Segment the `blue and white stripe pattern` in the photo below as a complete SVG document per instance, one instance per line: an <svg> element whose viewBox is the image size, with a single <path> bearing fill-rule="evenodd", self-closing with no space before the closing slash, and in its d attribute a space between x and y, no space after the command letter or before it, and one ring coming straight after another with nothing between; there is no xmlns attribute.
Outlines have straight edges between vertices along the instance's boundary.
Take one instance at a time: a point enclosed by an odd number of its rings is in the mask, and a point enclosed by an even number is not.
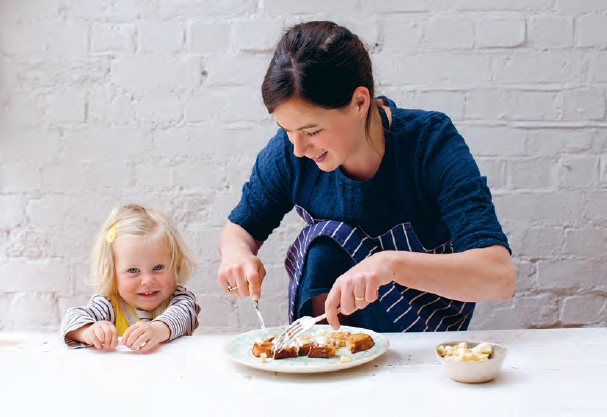
<svg viewBox="0 0 607 417"><path fill-rule="evenodd" d="M174 339L183 335L191 335L198 326L198 315L200 311L200 307L196 302L196 298L194 294L179 284L169 298L169 303L166 309L154 319L166 323L170 329L171 333L169 341ZM75 307L71 308L67 311L63 321L62 330L65 342L70 347L88 347L89 345L65 337L66 334L85 325L99 321L108 321L115 323L115 314L114 309L109 298L101 295L94 295L89 301L87 307Z"/></svg>
<svg viewBox="0 0 607 417"><path fill-rule="evenodd" d="M303 263L308 247L313 240L320 236L329 236L343 247L357 264L369 256L383 250L398 250L438 254L447 254L455 251L451 240L431 250L425 249L416 236L410 223L399 224L384 234L375 238L368 236L360 229L342 222L330 220L314 220L305 209L296 205L296 211L308 224L288 250L285 265L290 278L289 291L289 321L293 321L295 305L295 299L303 268ZM435 331L466 330L471 318L476 303L451 300L431 293L420 291L394 283L390 283L379 288L379 300L400 331Z"/></svg>

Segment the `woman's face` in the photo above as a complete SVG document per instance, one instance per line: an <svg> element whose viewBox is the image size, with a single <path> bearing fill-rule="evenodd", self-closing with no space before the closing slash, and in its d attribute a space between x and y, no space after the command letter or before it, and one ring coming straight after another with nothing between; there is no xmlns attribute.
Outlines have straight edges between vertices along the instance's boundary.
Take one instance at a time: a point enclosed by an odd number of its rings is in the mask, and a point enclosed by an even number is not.
<svg viewBox="0 0 607 417"><path fill-rule="evenodd" d="M319 168L324 171L329 172L341 167L346 168L351 165L355 165L368 151L368 145L365 134L365 123L366 109L362 115L358 105L354 101L344 109L328 109L310 105L299 100L295 99L286 102L276 108L273 114L279 126L286 131L290 141L293 145L295 156L309 158L316 162Z"/></svg>

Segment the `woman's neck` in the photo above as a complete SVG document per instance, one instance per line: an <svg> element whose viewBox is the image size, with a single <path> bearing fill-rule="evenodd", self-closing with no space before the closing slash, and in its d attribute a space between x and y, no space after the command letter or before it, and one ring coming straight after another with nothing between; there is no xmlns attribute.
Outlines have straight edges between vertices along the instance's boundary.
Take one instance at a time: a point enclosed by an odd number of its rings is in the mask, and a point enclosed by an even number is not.
<svg viewBox="0 0 607 417"><path fill-rule="evenodd" d="M373 177L378 170L385 152L385 139L383 126L381 116L377 107L374 107L369 129L370 139L365 133L363 148L360 157L353 160L346 164L342 165L341 170L349 178L359 181L365 180ZM389 108L385 108L389 120L391 120L391 116Z"/></svg>

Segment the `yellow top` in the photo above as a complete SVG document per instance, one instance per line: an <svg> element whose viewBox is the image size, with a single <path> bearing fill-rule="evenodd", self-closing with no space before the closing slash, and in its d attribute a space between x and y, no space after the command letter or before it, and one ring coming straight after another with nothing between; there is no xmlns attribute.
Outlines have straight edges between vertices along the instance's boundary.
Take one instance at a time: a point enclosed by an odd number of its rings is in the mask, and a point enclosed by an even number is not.
<svg viewBox="0 0 607 417"><path fill-rule="evenodd" d="M118 336L123 336L124 332L131 326L140 320L133 308L129 305L119 296L110 295L109 297L115 313L115 325L118 332ZM168 307L168 298L156 308L152 313L152 320L162 313Z"/></svg>

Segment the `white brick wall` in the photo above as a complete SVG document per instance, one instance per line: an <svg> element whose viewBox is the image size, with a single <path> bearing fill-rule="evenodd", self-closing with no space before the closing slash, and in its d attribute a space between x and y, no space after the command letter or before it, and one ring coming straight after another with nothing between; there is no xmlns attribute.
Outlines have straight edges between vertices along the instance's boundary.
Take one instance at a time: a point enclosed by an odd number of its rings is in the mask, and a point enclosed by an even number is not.
<svg viewBox="0 0 607 417"><path fill-rule="evenodd" d="M132 201L152 205L171 214L200 259L200 269L189 285L201 299L203 332L240 332L257 326L249 301L226 297L216 283L218 259L215 243L227 215L239 198L243 182L247 179L256 154L277 128L262 106L259 88L276 41L285 27L304 20L331 19L350 27L369 45L375 66L378 93L389 95L404 107L440 110L450 115L466 139L492 189L498 214L511 243L517 274L517 292L511 302L479 304L472 328L514 328L607 325L607 17L604 0L387 0L349 1L245 0L160 0L152 2L56 0L0 1L0 330L56 330L66 308L86 301L93 290L87 285L89 252L95 231L114 205ZM281 262L286 249L302 224L292 212L260 251L268 271L261 305L270 326L285 323L287 276Z"/></svg>

